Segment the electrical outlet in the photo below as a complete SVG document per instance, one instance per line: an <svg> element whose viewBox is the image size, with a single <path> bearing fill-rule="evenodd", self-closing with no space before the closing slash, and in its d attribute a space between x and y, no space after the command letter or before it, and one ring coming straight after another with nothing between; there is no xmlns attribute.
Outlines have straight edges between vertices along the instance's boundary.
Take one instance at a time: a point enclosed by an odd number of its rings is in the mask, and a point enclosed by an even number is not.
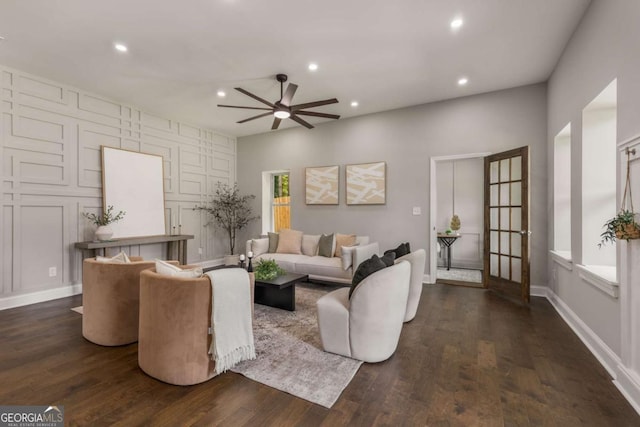
<svg viewBox="0 0 640 427"><path fill-rule="evenodd" d="M198 254L201 255L203 254L203 252L202 248L198 248Z"/></svg>
<svg viewBox="0 0 640 427"><path fill-rule="evenodd" d="M57 270L55 266L49 268L49 277L55 277L57 274Z"/></svg>
<svg viewBox="0 0 640 427"><path fill-rule="evenodd" d="M421 207L413 207L412 214L418 216L416 215L421 215Z"/></svg>

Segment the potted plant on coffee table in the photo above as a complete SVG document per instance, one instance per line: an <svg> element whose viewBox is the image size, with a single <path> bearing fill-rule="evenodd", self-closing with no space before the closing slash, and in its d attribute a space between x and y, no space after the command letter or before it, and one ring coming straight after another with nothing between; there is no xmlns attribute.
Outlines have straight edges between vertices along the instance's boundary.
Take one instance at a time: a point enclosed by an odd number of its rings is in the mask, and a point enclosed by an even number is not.
<svg viewBox="0 0 640 427"><path fill-rule="evenodd" d="M253 216L252 209L250 205L250 201L256 198L254 195L241 195L236 183L232 186L218 182L215 192L210 203L203 206L196 206L193 210L202 210L207 212L211 216L211 220L206 225L212 224L217 227L225 231L226 236L229 241L229 254L225 256L225 265L233 265L239 263L239 255L235 255L236 238L238 231L244 228L252 221L259 218L259 216Z"/></svg>

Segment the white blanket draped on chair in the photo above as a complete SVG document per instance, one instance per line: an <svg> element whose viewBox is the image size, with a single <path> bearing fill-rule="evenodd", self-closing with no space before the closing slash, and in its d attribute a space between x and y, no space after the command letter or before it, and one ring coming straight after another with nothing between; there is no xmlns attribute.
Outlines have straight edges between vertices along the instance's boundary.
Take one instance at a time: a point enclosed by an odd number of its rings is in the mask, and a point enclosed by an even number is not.
<svg viewBox="0 0 640 427"><path fill-rule="evenodd" d="M252 325L250 281L248 273L244 270L235 268L214 270L206 273L212 283L212 305L211 322L213 335L209 353L216 364L215 369L217 374L224 372L243 360L251 360L256 358Z"/></svg>

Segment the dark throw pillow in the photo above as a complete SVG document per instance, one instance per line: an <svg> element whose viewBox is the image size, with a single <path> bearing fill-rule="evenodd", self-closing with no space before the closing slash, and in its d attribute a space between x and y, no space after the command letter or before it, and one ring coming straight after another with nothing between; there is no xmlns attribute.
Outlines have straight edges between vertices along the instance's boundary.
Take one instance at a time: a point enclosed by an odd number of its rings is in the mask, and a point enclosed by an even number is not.
<svg viewBox="0 0 640 427"><path fill-rule="evenodd" d="M353 292L359 283L367 277L377 271L384 269L387 265L383 261L383 260L376 255L373 255L371 258L364 261L359 265L356 271L353 276L351 288L349 292L349 300Z"/></svg>
<svg viewBox="0 0 640 427"><path fill-rule="evenodd" d="M278 233L276 233L268 232L269 244L268 253L276 253L278 245L279 237Z"/></svg>
<svg viewBox="0 0 640 427"><path fill-rule="evenodd" d="M396 253L394 252L387 252L389 253L385 253L383 257L380 259L385 263L386 267L388 267L394 265L394 262L396 258Z"/></svg>
<svg viewBox="0 0 640 427"><path fill-rule="evenodd" d="M396 258L399 258L410 253L410 251L411 253L409 241L405 243L401 243L398 247L394 249L390 249L385 251L384 254L385 255L391 252L395 252L396 254Z"/></svg>
<svg viewBox="0 0 640 427"><path fill-rule="evenodd" d="M318 247L318 256L322 256L332 258L334 251L334 235L333 233L329 235L322 234L319 240Z"/></svg>

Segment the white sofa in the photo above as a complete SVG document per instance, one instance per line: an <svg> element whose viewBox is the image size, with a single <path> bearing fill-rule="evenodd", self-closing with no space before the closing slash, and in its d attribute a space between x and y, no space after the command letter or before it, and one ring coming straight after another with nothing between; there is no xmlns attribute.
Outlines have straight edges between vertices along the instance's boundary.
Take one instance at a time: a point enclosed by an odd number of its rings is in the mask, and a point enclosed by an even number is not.
<svg viewBox="0 0 640 427"><path fill-rule="evenodd" d="M368 236L357 236L356 241L357 245L350 250L350 265L347 269L343 268L343 261L342 257L327 257L315 255L311 256L302 254L276 253L261 253L258 248L263 247L268 238L252 239L247 241L246 246L246 253L253 252L254 256L252 262L253 264L262 259L272 259L276 261L281 268L288 272L303 274L308 274L311 280L315 280L335 282L349 284L352 282L353 274L361 262L380 252L378 242L370 243Z"/></svg>

